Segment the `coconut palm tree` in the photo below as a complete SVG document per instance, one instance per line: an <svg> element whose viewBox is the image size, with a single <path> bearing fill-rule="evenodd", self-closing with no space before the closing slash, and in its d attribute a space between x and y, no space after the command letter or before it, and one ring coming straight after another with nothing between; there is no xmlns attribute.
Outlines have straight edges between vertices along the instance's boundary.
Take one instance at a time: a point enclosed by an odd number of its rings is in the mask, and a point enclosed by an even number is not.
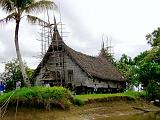
<svg viewBox="0 0 160 120"><path fill-rule="evenodd" d="M22 60L20 51L19 47L19 43L18 38L20 22L23 19L21 18L27 17L28 21L32 23L46 24L48 24L39 18L31 15L30 14L30 13L35 12L35 13L39 13L45 10L52 9L56 7L55 3L51 1L41 0L40 1L34 0L0 0L0 6L2 9L4 11L9 15L3 19L0 20L0 23L7 23L14 20L16 22L15 31L15 39L14 37L16 52L17 56L20 66L23 78L25 83L28 84L29 82L26 75L24 66Z"/></svg>

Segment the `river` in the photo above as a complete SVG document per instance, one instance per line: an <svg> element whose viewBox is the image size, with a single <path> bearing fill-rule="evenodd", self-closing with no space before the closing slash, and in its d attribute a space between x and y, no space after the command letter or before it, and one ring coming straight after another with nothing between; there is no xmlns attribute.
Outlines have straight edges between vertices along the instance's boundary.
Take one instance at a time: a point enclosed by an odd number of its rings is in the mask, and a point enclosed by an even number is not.
<svg viewBox="0 0 160 120"><path fill-rule="evenodd" d="M160 108L155 106L154 105L144 101L115 101L113 102L98 102L87 104L83 106L79 106L73 105L70 106L70 109L66 110L59 109L55 108L53 108L49 111L48 111L41 109L18 107L17 112L16 114L15 110L16 111L15 107L11 108L6 112L4 120L160 120L160 112L156 112L156 111L160 111ZM145 110L154 111L154 112L143 113L145 112L143 110L135 109L135 107L137 108L141 108Z"/></svg>
<svg viewBox="0 0 160 120"><path fill-rule="evenodd" d="M144 113L132 115L123 115L125 116L121 115L123 116L118 116L106 118L96 119L99 120L160 120L160 112L151 112L149 113Z"/></svg>
<svg viewBox="0 0 160 120"><path fill-rule="evenodd" d="M160 120L160 112L156 112L140 113L131 115L127 115L109 116L105 116L104 113L101 117L101 115L97 118L91 117L91 114L89 118L87 114L84 115L82 115L76 116L78 115L71 114L67 112L63 112L59 111L60 112L54 111L49 111L51 112L40 110L23 110L18 112L15 117L15 112L14 112L11 110L6 113L4 120Z"/></svg>

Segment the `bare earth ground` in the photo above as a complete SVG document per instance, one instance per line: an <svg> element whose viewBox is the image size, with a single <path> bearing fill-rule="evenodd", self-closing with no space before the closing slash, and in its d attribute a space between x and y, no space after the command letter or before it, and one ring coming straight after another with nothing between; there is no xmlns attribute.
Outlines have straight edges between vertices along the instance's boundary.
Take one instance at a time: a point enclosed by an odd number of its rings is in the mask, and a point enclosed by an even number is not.
<svg viewBox="0 0 160 120"><path fill-rule="evenodd" d="M113 102L103 102L91 103L80 107L78 106L71 106L70 110L62 111L64 110L55 110L47 111L32 109L23 109L19 108L18 111L18 113L16 115L16 120L99 120L103 118L109 118L115 116L130 115L142 113L145 111L159 111L160 109L160 108L157 107L147 102L143 101L115 101ZM3 120L13 120L15 119L14 114L16 113L12 110L9 110L6 115L5 119ZM134 109L137 108L139 109ZM143 110L140 110L141 109Z"/></svg>

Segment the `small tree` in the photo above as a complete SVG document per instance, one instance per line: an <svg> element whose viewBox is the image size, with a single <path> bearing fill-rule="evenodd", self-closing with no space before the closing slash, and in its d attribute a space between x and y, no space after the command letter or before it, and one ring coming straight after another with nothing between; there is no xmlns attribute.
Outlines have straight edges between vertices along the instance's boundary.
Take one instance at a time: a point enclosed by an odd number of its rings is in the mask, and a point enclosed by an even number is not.
<svg viewBox="0 0 160 120"><path fill-rule="evenodd" d="M21 81L22 85L23 86L21 87L26 86L25 81L24 83L23 77L21 72L19 63L17 59L12 59L12 60L6 63L5 66L5 72L3 72L2 76L4 81L6 82L6 89L7 91L14 90L16 86L15 86L17 81ZM32 75L33 71L33 70L29 68L26 64L27 63L24 63L26 74L27 72L27 77L30 79Z"/></svg>
<svg viewBox="0 0 160 120"><path fill-rule="evenodd" d="M127 56L126 54L122 54L121 58L120 59L116 64L116 66L123 75L128 79L129 79L129 74L132 63L132 61L131 57Z"/></svg>
<svg viewBox="0 0 160 120"><path fill-rule="evenodd" d="M100 51L99 56L104 58L108 61L110 61L114 66L115 64L115 59L111 53L109 53L109 48L107 47L105 47L104 42L102 42L102 46Z"/></svg>

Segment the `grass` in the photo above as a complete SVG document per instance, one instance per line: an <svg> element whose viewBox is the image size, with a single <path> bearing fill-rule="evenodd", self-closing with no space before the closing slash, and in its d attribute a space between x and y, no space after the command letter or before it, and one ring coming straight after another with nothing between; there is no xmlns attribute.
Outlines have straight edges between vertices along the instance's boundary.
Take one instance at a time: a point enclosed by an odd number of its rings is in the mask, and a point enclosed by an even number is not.
<svg viewBox="0 0 160 120"><path fill-rule="evenodd" d="M82 104L89 102L98 101L107 101L122 100L126 100L124 99L131 100L135 100L140 98L140 97L145 95L145 93L143 92L136 92L132 91L128 91L123 93L107 94L92 94L80 95L76 95L74 98L77 103L79 104L83 103Z"/></svg>
<svg viewBox="0 0 160 120"><path fill-rule="evenodd" d="M58 106L64 109L66 109L70 104L70 100L72 97L69 91L62 87L32 87L30 88L22 88L18 90L15 90L15 92L11 98L10 99L10 105L16 105L18 99L18 101L20 106L35 107L44 107L45 109L49 109L53 106ZM4 93L4 95L0 96L0 104L1 104L6 101L13 92L13 91L8 93Z"/></svg>

